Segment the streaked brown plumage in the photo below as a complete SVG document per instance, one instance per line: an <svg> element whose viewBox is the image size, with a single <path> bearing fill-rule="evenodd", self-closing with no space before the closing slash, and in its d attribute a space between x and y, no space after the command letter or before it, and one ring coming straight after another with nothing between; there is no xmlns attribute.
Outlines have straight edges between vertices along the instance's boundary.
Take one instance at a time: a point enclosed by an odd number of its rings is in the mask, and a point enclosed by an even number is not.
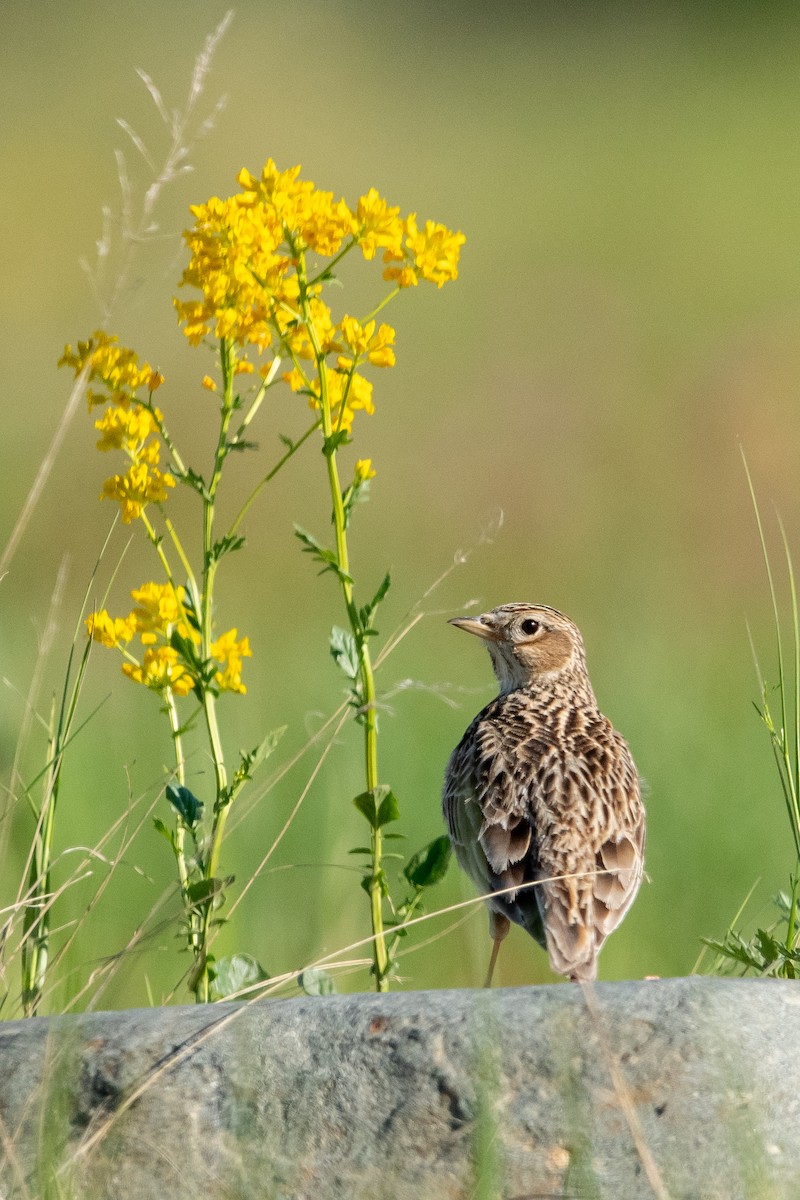
<svg viewBox="0 0 800 1200"><path fill-rule="evenodd" d="M637 772L625 741L599 711L587 672L583 640L577 627L566 615L546 606L509 603L477 617L455 618L451 623L486 640L501 693L478 714L450 758L443 793L444 816L457 859L482 894L513 889L488 901L494 945L487 984L491 977L500 944L512 920L526 929L548 952L552 969L577 981L596 978L598 953L605 939L621 921L634 898L642 878L645 822ZM519 885L541 879L543 883L517 891Z"/></svg>

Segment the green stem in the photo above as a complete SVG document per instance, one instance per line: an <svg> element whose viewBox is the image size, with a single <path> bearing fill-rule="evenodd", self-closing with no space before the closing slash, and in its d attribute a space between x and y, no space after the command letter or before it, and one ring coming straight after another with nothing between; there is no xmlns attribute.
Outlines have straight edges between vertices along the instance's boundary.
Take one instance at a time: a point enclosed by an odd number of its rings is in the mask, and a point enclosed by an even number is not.
<svg viewBox="0 0 800 1200"><path fill-rule="evenodd" d="M46 976L49 953L50 916L49 912L50 874L59 774L58 763L58 742L54 698L51 713L47 757L51 765L45 776L41 809L38 815L33 854L31 862L23 931L22 1003L25 1016L34 1016L40 1004Z"/></svg>
<svg viewBox="0 0 800 1200"><path fill-rule="evenodd" d="M201 597L193 570L176 529L168 515L162 511L162 516L168 533L185 572L188 588L195 611L199 610Z"/></svg>
<svg viewBox="0 0 800 1200"><path fill-rule="evenodd" d="M262 403L268 389L273 383L281 362L280 357L276 356L271 365L268 373L262 382L251 405L232 440L232 444L235 445L240 442L249 425L257 413Z"/></svg>
<svg viewBox="0 0 800 1200"><path fill-rule="evenodd" d="M389 292L378 304L360 323L365 326L371 320L375 318L379 312L389 304L399 293L401 289L398 286Z"/></svg>
<svg viewBox="0 0 800 1200"><path fill-rule="evenodd" d="M307 291L313 288L324 279L329 278L333 269L358 243L355 237L348 244L335 255L322 271L321 271L312 279L306 281Z"/></svg>
<svg viewBox="0 0 800 1200"><path fill-rule="evenodd" d="M151 393L147 402L138 401L140 404L150 412L154 420L158 432L168 449L178 473L182 475L186 475L186 468L180 455L156 407L153 403Z"/></svg>
<svg viewBox="0 0 800 1200"><path fill-rule="evenodd" d="M393 960L402 937L403 928L412 918L422 898L423 893L422 889L419 889L405 907L403 911L402 919L396 928L396 931L390 943L388 952L390 961Z"/></svg>
<svg viewBox="0 0 800 1200"><path fill-rule="evenodd" d="M186 931L188 948L192 954L195 962L204 961L205 949L204 936L205 928L202 914L189 901L190 873L186 858L185 843L187 828L181 816L177 814L174 848L179 877L180 889L186 912ZM165 693L166 705L176 757L176 777L179 784L185 786L186 778L181 726L174 693L169 689ZM205 989L202 985L196 995L204 994L207 1000L207 974L204 969L200 975L205 981Z"/></svg>
<svg viewBox="0 0 800 1200"><path fill-rule="evenodd" d="M795 949L795 942L797 918L798 900L798 888L800 885L800 873L796 870L791 877L791 898L788 922L786 944L790 951ZM791 971L790 978L796 978L796 973L793 964L787 963L787 973Z"/></svg>
<svg viewBox="0 0 800 1200"><path fill-rule="evenodd" d="M229 450L228 433L234 409L233 387L235 360L234 348L226 338L220 341L220 356L223 390L221 421L211 478L203 498L203 571L199 619L201 640L200 652L203 662L208 662L211 656L214 585L218 561L214 552L214 507L223 464ZM228 809L227 775L217 717L214 694L205 683L202 689L202 704L215 775L215 792L209 848L203 871L203 879L215 879L218 868ZM208 938L213 901L212 897L199 908L199 935L195 954L194 989L197 1002L207 1002L209 998L209 976L207 958Z"/></svg>
<svg viewBox="0 0 800 1200"><path fill-rule="evenodd" d="M169 687L165 693L165 705L169 720L176 760L176 778L180 786L185 786L185 760L183 750L181 728L175 696ZM185 852L185 841L186 827L179 814L177 818L175 841L175 850L182 896L185 900L189 883ZM190 918L190 928L189 945L193 950L195 943Z"/></svg>
<svg viewBox="0 0 800 1200"><path fill-rule="evenodd" d="M155 549L164 570L167 580L174 588L175 584L171 567L163 547L163 540L157 533L154 527L143 509L139 518L144 526L148 537Z"/></svg>
<svg viewBox="0 0 800 1200"><path fill-rule="evenodd" d="M315 431L320 428L321 420L316 420L301 436L297 441L292 444L274 466L255 487L235 518L229 529L229 536L235 535L248 511L262 490L277 474L280 470L293 456Z"/></svg>
<svg viewBox="0 0 800 1200"><path fill-rule="evenodd" d="M204 877L208 879L214 878L218 869L222 843L229 806L227 792L227 777L216 715L215 698L212 693L206 691L203 707L215 771L217 797L215 805L210 847Z"/></svg>
<svg viewBox="0 0 800 1200"><path fill-rule="evenodd" d="M332 503L338 573L349 623L358 653L361 706L359 713L364 729L364 742L366 790L374 792L378 785L376 694L373 666L354 596L354 589L350 573L346 526L346 516L335 448L331 441L334 432L324 354L311 316L305 258L302 252L297 255L297 272L301 313L312 345L320 386L321 419L324 454ZM371 867L368 890L373 938L374 973L378 992L388 991L388 960L383 919L382 833L380 828L372 828L370 837Z"/></svg>

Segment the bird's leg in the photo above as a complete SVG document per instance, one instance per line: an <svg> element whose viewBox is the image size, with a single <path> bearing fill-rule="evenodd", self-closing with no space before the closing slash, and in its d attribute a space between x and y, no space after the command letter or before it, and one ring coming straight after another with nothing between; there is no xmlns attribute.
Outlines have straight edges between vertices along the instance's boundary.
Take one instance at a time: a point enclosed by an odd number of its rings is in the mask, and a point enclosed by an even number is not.
<svg viewBox="0 0 800 1200"><path fill-rule="evenodd" d="M491 911L489 920L490 934L493 940L493 946L484 987L490 988L501 944L509 933L510 925L509 919L501 914Z"/></svg>

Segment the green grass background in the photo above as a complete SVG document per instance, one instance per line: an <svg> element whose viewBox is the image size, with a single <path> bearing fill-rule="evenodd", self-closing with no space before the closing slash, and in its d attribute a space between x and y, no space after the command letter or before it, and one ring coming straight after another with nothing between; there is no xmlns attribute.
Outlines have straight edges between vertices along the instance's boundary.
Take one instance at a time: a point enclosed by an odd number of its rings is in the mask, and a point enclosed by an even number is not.
<svg viewBox="0 0 800 1200"><path fill-rule="evenodd" d="M239 166L258 170L268 155L352 200L374 183L392 202L467 233L459 282L402 296L388 317L398 329L398 368L376 376L376 415L357 422L355 451L373 457L379 475L351 530L356 574L366 593L389 565L395 581L380 627L391 630L438 576L504 512L504 525L425 601L426 616L383 668L383 692L408 679L382 720L381 772L398 794L411 850L442 831L438 794L448 754L494 686L486 653L444 623L475 597L485 606L526 598L563 607L583 628L599 703L628 738L648 789L648 883L600 962L603 979L690 971L703 934L719 936L756 879L751 920L769 919L769 896L786 883L791 849L767 741L751 704L757 693L746 628L749 621L766 673L774 675L768 596L737 442L744 446L771 529L773 500L797 548L800 342L800 11L789 5L374 4L340 1L289 4L243 0L215 61L205 100L230 97L215 133L193 154L194 172L168 191L158 216L163 235L139 256L140 279L115 328L168 376L159 401L199 462L209 401L197 384L209 364L183 346L171 307L188 204L231 191ZM10 532L64 405L70 381L54 367L62 346L95 328L99 312L78 264L100 233L100 204L118 202L113 150L126 142L114 119L123 115L154 148L164 133L134 68L147 69L172 107L182 105L195 55L226 7L214 2L25 4L4 0L0 44L0 223L5 233L0 310L4 384L2 530ZM247 520L248 549L221 572L219 624L250 635L249 696L221 703L225 740L235 749L288 722L277 763L299 747L340 700L341 683L327 654L327 631L341 615L332 577L318 579L290 533L292 520L323 534L328 514L321 458L309 448ZM364 837L350 798L360 787L357 730L345 730L282 844L216 947L255 953L272 972L294 968L367 932L367 905L345 852ZM0 755L9 768L59 564L69 555L69 578L37 705L44 712L60 682L81 595L113 514L96 499L110 463L95 454L92 424L81 410L0 592ZM83 712L105 700L66 761L58 846L94 845L133 796L157 788L171 752L155 698L123 680L114 654L94 654ZM172 876L167 844L145 827L63 967L51 1008L124 944ZM489 946L481 911L457 931L403 961L404 987L464 986L480 982ZM314 762L305 759L231 835L224 866L245 881L283 824ZM183 968L173 927L159 932L128 960L101 1003L128 1006L166 995ZM258 418L262 457L245 464L227 499L228 511L279 451L277 432L299 433L307 419L302 400L287 394ZM7 799L0 830L2 904L12 900L32 825L24 806ZM517 929L500 958L501 984L548 981L545 956ZM110 608L126 612L128 590L155 572L138 535L113 589ZM54 924L77 918L105 871L99 862L94 877L65 897ZM22 759L24 778L38 770L44 741L36 729ZM453 866L437 905L472 894ZM203 795L207 765L197 757L191 783ZM130 172L140 188L145 176L132 151ZM356 307L362 271L344 300ZM363 972L341 986L367 986Z"/></svg>

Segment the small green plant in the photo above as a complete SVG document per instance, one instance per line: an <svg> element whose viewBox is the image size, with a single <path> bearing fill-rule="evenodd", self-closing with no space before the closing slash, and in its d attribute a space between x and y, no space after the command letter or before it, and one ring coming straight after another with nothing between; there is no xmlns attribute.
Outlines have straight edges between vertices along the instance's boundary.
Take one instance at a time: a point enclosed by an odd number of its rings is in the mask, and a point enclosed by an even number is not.
<svg viewBox="0 0 800 1200"><path fill-rule="evenodd" d="M224 694L245 695L244 663L251 655L250 637L217 626L217 577L222 562L245 547L244 520L258 495L314 436L318 436L331 505L332 542L295 527L302 548L338 585L346 624L331 631L330 654L347 679L349 703L363 736L364 787L353 802L367 822L370 843L351 852L366 859L361 881L369 900L375 987L386 990L398 941L427 888L442 878L450 848L443 836L412 857L404 868L402 895L393 898L387 868L386 841L400 836L387 830L400 816L398 800L379 772L377 698L372 645L378 634L375 617L391 583L388 572L360 599L349 543L351 517L376 476L370 457L358 458L347 472L341 464L360 414L374 412L373 383L364 372L395 365L395 330L375 319L390 300L424 280L438 287L455 278L463 236L429 220L420 228L414 213L404 219L372 188L352 207L300 177L300 167L281 172L270 159L258 177L242 169L237 194L192 207L194 226L184 234L190 256L180 284L201 297L174 301L188 343L214 352L215 368L197 387L206 398L210 451L205 466L190 463L157 400L165 380L162 373L102 329L64 352L61 363L86 380L89 409L100 409L98 450L123 455L123 468L105 480L101 498L118 503L122 524L139 523L153 550L160 575L132 589L133 608L121 616L97 608L85 621L91 640L120 653L126 678L153 691L169 727L175 766L164 788L174 819L154 819L174 856L184 910L185 943L193 958L187 981L199 1002L264 978L263 968L244 954L216 963L210 952L212 930L224 922L225 895L233 880L221 867L225 828L233 805L284 732L277 728L231 763L220 733L216 704ZM283 449L230 521L220 517L220 494L233 462L257 449L250 432L271 390L283 384L306 399L311 420L296 437L281 436ZM342 261L355 250L370 264L382 250L384 291L366 316L335 315L323 297L337 283ZM211 797L199 798L188 785L186 739L200 729L214 767ZM178 486L194 496L197 526L192 537L172 517L168 499ZM25 967L40 992L43 960ZM46 812L40 821L45 845L52 841L52 821ZM47 873L38 856L31 872L46 885Z"/></svg>
<svg viewBox="0 0 800 1200"><path fill-rule="evenodd" d="M788 643L783 631L779 600L761 516L749 470L745 461L745 468L765 564L771 600L776 646L778 680L774 688L768 685L756 661L761 699L755 706L769 737L791 832L794 864L790 870L788 891L781 891L774 898L775 920L748 938L731 926L722 940L704 939L706 945L717 953L717 968L789 979L800 978L800 617L792 556L783 524L779 522L788 579L791 627Z"/></svg>

